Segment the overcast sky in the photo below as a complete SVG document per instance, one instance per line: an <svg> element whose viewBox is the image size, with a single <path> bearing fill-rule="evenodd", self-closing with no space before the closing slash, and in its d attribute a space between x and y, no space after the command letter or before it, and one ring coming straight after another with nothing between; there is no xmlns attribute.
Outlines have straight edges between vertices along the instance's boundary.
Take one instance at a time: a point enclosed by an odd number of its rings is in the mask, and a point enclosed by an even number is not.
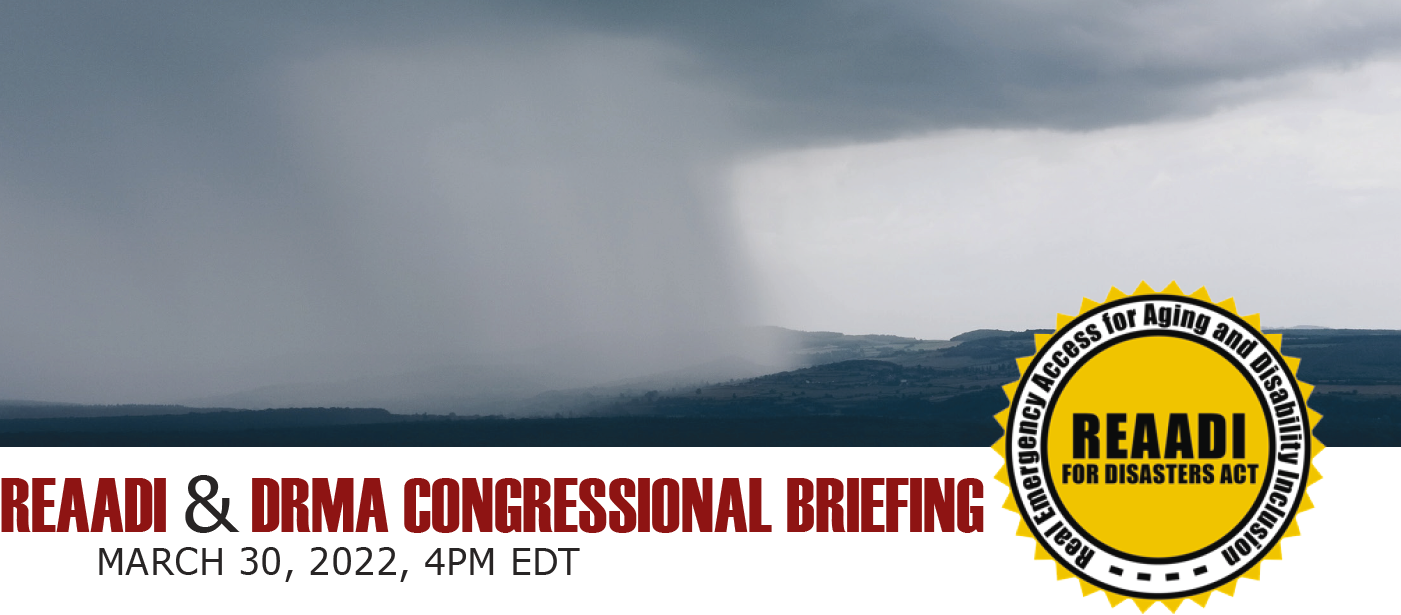
<svg viewBox="0 0 1401 615"><path fill-rule="evenodd" d="M359 3L1 3L0 24L0 398L160 401L278 382L375 373L619 333L638 343L752 324L942 338L973 328L1038 328L1113 284L1204 284L1275 324L1398 328L1395 232L1401 220L1401 8L1394 3L982 2L959 3L661 2ZM605 358L622 370L661 365L625 343Z"/></svg>

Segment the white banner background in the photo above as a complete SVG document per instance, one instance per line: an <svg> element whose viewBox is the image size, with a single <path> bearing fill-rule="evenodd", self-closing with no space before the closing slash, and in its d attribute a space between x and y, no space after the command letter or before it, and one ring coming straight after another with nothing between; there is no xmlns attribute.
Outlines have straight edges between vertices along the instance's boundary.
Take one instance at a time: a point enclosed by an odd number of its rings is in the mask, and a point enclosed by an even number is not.
<svg viewBox="0 0 1401 615"><path fill-rule="evenodd" d="M58 501L64 477L83 477L91 515L97 477L167 477L167 533L0 534L0 586L7 612L95 610L213 613L339 610L354 613L511 609L517 612L866 612L886 610L1006 613L1096 613L1110 610L1103 594L1082 598L1076 581L1057 582L1050 561L1032 561L1033 540L1014 536L1016 514L1000 509L1008 490L991 478L1001 461L989 448L867 449L706 448L252 449L108 449L0 448L0 477L58 477L46 496ZM407 478L556 477L716 478L764 478L764 516L774 533L499 534L495 533L412 534L403 528L402 485ZM1317 507L1299 516L1303 536L1284 540L1284 560L1265 562L1261 582L1241 580L1234 598L1214 594L1207 610L1216 614L1308 611L1392 612L1401 541L1395 514L1400 500L1388 474L1400 449L1327 449L1315 460L1325 479L1308 490ZM984 533L788 533L784 531L787 477L975 477L983 481ZM391 531L385 533L251 533L251 477L381 477ZM150 564L150 547L224 549L224 576L98 576L98 548L142 548ZM406 580L384 576L308 576L319 555L309 551L313 547L394 547L397 557L392 570L409 569ZM230 519L241 532L197 534L184 525L188 480L199 473L213 475L231 504ZM423 562L438 547L495 548L496 575L436 575ZM578 547L570 575L519 576L509 574L513 547ZM242 576L244 547L277 547L292 577ZM1197 605L1185 602L1178 613L1199 613ZM1127 601L1116 612L1138 612Z"/></svg>

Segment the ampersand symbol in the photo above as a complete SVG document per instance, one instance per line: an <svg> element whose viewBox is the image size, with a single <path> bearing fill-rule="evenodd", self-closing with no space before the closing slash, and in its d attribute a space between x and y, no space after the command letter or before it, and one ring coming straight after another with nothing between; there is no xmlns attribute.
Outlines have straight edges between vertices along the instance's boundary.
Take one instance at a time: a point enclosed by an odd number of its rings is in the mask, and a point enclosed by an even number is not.
<svg viewBox="0 0 1401 615"><path fill-rule="evenodd" d="M197 533L209 533L221 526L232 532L239 532L227 519L229 504L229 498L221 498L220 508L216 511L210 500L218 493L218 482L212 477L205 474L192 478L188 485L188 493L195 500L187 507L185 518L188 526ZM202 506L216 519L215 523L208 526L203 526L197 523L194 518L196 506ZM206 482L210 485L209 494L202 496L200 495L196 485L202 482Z"/></svg>

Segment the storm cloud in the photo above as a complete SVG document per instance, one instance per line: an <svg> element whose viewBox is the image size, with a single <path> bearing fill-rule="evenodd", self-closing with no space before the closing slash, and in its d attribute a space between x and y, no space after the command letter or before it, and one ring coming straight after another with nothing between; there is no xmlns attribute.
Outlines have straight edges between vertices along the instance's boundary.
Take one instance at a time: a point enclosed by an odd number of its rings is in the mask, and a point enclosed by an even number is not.
<svg viewBox="0 0 1401 615"><path fill-rule="evenodd" d="M674 2L550 3L555 23L626 36L656 37L689 52L696 61L685 74L743 94L754 102L746 126L752 130L802 139L868 139L938 128L994 127L1088 129L1198 114L1260 95L1270 77L1311 67L1348 65L1401 47L1401 9L1387 2L1317 2L1253 3L994 0L990 2ZM524 3L520 16L541 6Z"/></svg>
<svg viewBox="0 0 1401 615"><path fill-rule="evenodd" d="M580 382L673 368L725 349L712 333L767 320L727 197L726 180L735 160L792 147L866 141L956 127L1092 129L1189 117L1269 95L1292 71L1361 62L1401 45L1401 12L1388 3L1220 5L1216 3L633 3L256 3L196 6L185 3L53 3L7 3L0 11L0 397L116 402L166 401L270 384L390 373L449 362L490 362L530 348L594 348L553 366ZM692 342L707 351L678 351Z"/></svg>

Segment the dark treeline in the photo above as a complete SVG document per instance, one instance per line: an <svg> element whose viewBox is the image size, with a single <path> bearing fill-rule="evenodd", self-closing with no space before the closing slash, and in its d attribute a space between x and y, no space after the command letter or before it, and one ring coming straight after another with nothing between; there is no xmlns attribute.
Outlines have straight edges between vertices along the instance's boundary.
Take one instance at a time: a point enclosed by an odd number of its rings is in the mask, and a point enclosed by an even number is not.
<svg viewBox="0 0 1401 615"><path fill-rule="evenodd" d="M646 391L604 399L580 396L571 404L544 409L533 418L393 414L379 408L311 408L260 410L196 409L173 406L114 406L0 405L0 445L9 446L988 446L1002 433L991 416L1008 404L1000 385L1017 377L1012 359L1032 352L1031 332L978 331L957 346L933 350L890 347L871 353L879 357L835 362L750 379L663 391ZM1328 446L1401 446L1401 332L1310 330L1286 332L1285 354L1302 357L1301 379L1319 386L1309 405L1325 415L1315 434ZM568 395L551 396L552 405Z"/></svg>
<svg viewBox="0 0 1401 615"><path fill-rule="evenodd" d="M100 433L183 432L218 431L313 427L335 425L379 424L421 419L418 415L396 415L382 409L348 408L299 408L295 409L192 411L187 407L182 414L169 413L150 415L17 419L0 420L0 434L13 434L22 438L29 434L65 432Z"/></svg>
<svg viewBox="0 0 1401 615"><path fill-rule="evenodd" d="M757 399L709 403L704 411L665 415L506 419L497 417L458 418L428 415L395 415L382 410L350 409L293 409L152 416L10 420L0 422L0 445L7 446L980 446L995 440L1001 430L983 410L998 403L1001 391L981 391L940 402L910 399L875 402L843 416L789 408L778 410L773 400ZM679 406L675 400L659 397L657 404Z"/></svg>
<svg viewBox="0 0 1401 615"><path fill-rule="evenodd" d="M372 447L461 446L560 446L581 447L604 446L634 447L717 446L958 446L985 438L985 429L975 434L929 421L881 417L810 416L806 417L713 418L617 417L446 420L442 419L377 424L225 431L57 432L0 434L0 446L349 446Z"/></svg>

